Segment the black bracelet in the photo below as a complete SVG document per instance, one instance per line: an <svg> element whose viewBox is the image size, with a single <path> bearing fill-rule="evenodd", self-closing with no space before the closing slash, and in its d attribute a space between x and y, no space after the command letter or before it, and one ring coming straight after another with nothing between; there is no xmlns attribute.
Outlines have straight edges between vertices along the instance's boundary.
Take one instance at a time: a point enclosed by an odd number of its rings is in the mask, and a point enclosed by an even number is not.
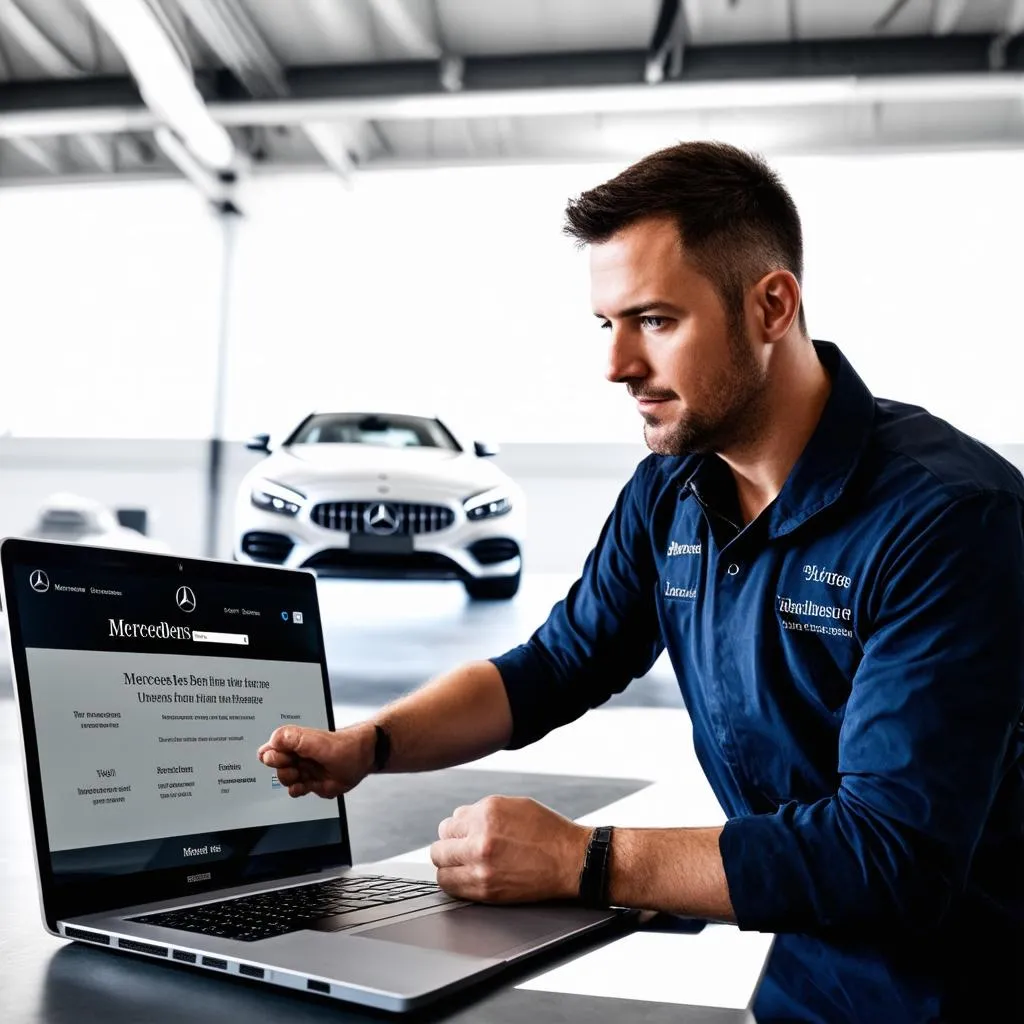
<svg viewBox="0 0 1024 1024"><path fill-rule="evenodd" d="M579 899L585 906L603 909L609 907L609 872L610 850L613 828L608 826L594 828L591 834L580 875L579 890Z"/></svg>
<svg viewBox="0 0 1024 1024"><path fill-rule="evenodd" d="M390 736L386 729L379 724L375 724L375 745L373 763L373 771L378 772L383 771L389 761L391 750L391 743Z"/></svg>

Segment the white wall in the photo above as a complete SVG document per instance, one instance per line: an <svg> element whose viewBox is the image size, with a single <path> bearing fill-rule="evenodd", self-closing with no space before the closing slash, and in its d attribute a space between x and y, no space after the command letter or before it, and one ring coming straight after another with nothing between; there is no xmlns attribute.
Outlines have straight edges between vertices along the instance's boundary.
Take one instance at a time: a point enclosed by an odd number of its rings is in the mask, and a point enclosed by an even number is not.
<svg viewBox="0 0 1024 1024"><path fill-rule="evenodd" d="M280 427L312 405L412 404L438 410L473 434L503 442L636 443L640 425L621 389L603 382L604 339L589 311L585 259L559 231L565 198L602 179L615 168L584 166L377 173L361 177L351 193L326 174L265 179L249 184L238 260L228 432L238 438L263 427ZM841 343L869 384L880 394L921 403L992 444L1024 440L1018 389L1024 366L1024 328L1017 312L1024 210L1018 200L1024 153L993 153L810 157L775 160L803 212L807 246L806 298L812 333ZM179 183L0 191L0 428L20 435L197 438L209 433L220 250L215 224L198 199Z"/></svg>
<svg viewBox="0 0 1024 1024"><path fill-rule="evenodd" d="M0 189L0 431L26 436L109 437L202 437L210 435L219 250L216 226L185 183L161 183L157 185L98 185L74 188Z"/></svg>

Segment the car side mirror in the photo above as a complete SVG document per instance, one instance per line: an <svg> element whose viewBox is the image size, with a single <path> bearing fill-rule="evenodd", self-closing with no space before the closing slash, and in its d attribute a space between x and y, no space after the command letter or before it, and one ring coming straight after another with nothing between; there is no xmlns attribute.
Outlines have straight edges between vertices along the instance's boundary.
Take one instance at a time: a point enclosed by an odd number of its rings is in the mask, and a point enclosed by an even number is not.
<svg viewBox="0 0 1024 1024"><path fill-rule="evenodd" d="M498 455L500 451L499 446L480 441L474 441L474 451L477 457L489 457Z"/></svg>
<svg viewBox="0 0 1024 1024"><path fill-rule="evenodd" d="M250 450L266 453L270 453L269 441L270 443L270 434L256 434L246 444L246 448Z"/></svg>

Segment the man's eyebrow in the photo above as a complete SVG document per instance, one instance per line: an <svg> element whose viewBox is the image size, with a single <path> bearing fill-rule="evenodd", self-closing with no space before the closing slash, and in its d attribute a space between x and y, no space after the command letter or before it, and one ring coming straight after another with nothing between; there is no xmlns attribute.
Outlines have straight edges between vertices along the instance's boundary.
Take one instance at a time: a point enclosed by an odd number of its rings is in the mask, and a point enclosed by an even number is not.
<svg viewBox="0 0 1024 1024"><path fill-rule="evenodd" d="M670 304L660 301L656 301L652 300L635 305L619 311L615 318L618 319L623 319L640 316L650 313L655 310L673 309ZM606 320L610 318L602 313L594 311L594 316L602 320Z"/></svg>

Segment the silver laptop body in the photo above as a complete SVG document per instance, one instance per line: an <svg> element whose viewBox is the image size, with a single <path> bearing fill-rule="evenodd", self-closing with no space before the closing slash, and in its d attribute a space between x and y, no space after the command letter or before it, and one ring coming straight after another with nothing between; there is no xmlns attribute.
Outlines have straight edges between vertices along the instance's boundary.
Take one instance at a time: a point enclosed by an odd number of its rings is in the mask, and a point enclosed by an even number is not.
<svg viewBox="0 0 1024 1024"><path fill-rule="evenodd" d="M15 539L0 543L0 563L44 923L50 933L106 948L394 1011L413 1009L501 970L504 966L585 933L621 923L627 915L564 905L494 908L453 900L435 887L433 866L414 863L352 866L344 800L292 799L254 754L275 726L289 722L334 729L315 579L308 572Z"/></svg>

